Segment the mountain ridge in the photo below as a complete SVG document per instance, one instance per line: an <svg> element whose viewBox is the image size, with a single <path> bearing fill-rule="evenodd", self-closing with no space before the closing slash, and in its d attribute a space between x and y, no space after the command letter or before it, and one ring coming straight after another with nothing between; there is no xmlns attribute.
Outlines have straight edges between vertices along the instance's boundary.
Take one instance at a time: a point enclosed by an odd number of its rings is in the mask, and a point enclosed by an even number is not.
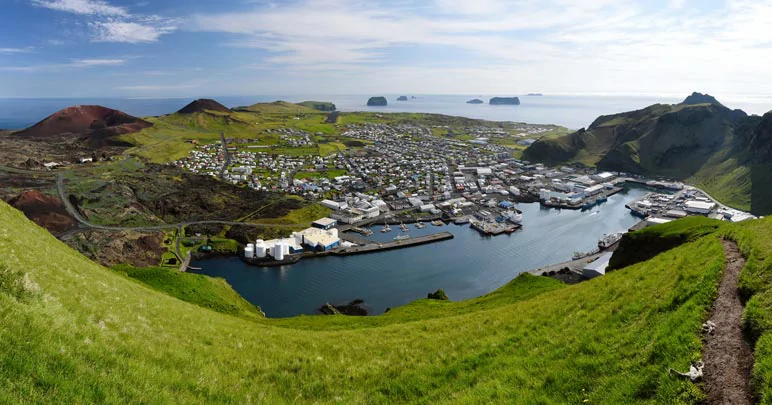
<svg viewBox="0 0 772 405"><path fill-rule="evenodd" d="M741 110L732 110L708 95L693 93L678 105L656 104L637 110L601 116L594 120L590 126L563 137L539 140L524 151L523 159L549 164L578 163L606 170L632 173L655 177L664 177L689 182L704 188L729 205L763 215L772 212L772 204L764 197L772 187L765 184L768 178L760 173L760 164L766 164L772 157L772 115L768 114L764 117L750 116ZM729 187L733 181L737 184L734 188Z"/></svg>

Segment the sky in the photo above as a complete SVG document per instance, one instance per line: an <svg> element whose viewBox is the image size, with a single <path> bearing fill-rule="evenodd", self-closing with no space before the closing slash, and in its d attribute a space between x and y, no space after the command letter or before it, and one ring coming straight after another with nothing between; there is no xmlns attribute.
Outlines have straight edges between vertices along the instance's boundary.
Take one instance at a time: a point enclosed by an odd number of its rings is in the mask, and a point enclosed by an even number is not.
<svg viewBox="0 0 772 405"><path fill-rule="evenodd" d="M235 0L0 0L0 97L182 97L277 94L523 94L529 92L561 94L610 94L685 95L697 90L717 95L768 96L772 89L772 2L763 0L402 0L378 1L318 0L277 1Z"/></svg>

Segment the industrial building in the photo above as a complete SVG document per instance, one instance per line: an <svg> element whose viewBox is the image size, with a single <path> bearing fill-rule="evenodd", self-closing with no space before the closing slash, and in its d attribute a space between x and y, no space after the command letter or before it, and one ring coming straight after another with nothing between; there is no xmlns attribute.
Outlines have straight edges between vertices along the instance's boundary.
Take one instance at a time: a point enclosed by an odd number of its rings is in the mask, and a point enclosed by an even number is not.
<svg viewBox="0 0 772 405"><path fill-rule="evenodd" d="M337 221L331 218L325 217L312 222L312 227L324 230L328 230L335 227L337 225Z"/></svg>
<svg viewBox="0 0 772 405"><path fill-rule="evenodd" d="M339 222L347 224L352 224L363 220L364 216L360 213L353 212L352 210L342 210L340 211L335 211L330 214L330 218L337 220Z"/></svg>
<svg viewBox="0 0 772 405"><path fill-rule="evenodd" d="M277 260L284 260L287 255L298 254L307 251L327 251L339 246L341 242L339 238L338 231L334 226L338 223L330 218L323 218L313 222L313 226L302 231L298 232L293 232L290 237L267 240L257 239L254 244L250 243L244 248L244 257L262 259L270 256Z"/></svg>
<svg viewBox="0 0 772 405"><path fill-rule="evenodd" d="M607 172L602 172L591 176L592 179L598 182L607 182L611 180L616 177L613 173Z"/></svg>
<svg viewBox="0 0 772 405"><path fill-rule="evenodd" d="M584 192L587 197L591 197L600 193L604 190L604 185L602 184L597 184L599 185L594 185L586 188L585 187Z"/></svg>
<svg viewBox="0 0 772 405"><path fill-rule="evenodd" d="M600 276L605 275L608 266L611 258L614 252L607 252L602 255L597 259L584 267L582 273L583 277L587 279L591 279Z"/></svg>
<svg viewBox="0 0 772 405"><path fill-rule="evenodd" d="M710 213L714 209L716 205L714 202L708 202L692 200L693 201L685 201L684 206L685 210L689 213L706 215Z"/></svg>
<svg viewBox="0 0 772 405"><path fill-rule="evenodd" d="M304 249L312 251L328 251L340 245L340 240L338 234L338 230L334 228L327 230L311 227L299 232L294 232L292 235L296 245L301 245Z"/></svg>

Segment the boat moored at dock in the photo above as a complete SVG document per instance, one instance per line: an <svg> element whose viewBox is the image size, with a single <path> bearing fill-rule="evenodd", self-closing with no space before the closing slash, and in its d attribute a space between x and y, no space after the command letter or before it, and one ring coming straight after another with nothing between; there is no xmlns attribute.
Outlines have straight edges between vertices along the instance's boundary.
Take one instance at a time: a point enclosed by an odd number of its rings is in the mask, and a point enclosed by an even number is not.
<svg viewBox="0 0 772 405"><path fill-rule="evenodd" d="M598 247L601 251L609 248L621 240L625 233L626 232L617 232L610 234L604 234L601 238L598 243Z"/></svg>

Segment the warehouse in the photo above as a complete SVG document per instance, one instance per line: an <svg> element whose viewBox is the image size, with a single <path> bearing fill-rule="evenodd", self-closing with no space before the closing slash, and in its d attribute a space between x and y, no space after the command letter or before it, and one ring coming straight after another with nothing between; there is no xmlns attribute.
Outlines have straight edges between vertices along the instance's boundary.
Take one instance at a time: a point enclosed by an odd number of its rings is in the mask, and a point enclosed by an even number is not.
<svg viewBox="0 0 772 405"><path fill-rule="evenodd" d="M340 245L340 240L338 236L338 230L336 229L325 230L312 227L299 232L294 232L292 235L296 245L302 246L306 249L312 251L328 251Z"/></svg>
<svg viewBox="0 0 772 405"><path fill-rule="evenodd" d="M325 217L312 222L312 227L324 230L328 230L335 227L337 225L337 221L333 219L326 217Z"/></svg>
<svg viewBox="0 0 772 405"><path fill-rule="evenodd" d="M688 213L708 215L712 211L716 204L712 202L697 201L691 200L693 201L688 201L684 203L684 208Z"/></svg>
<svg viewBox="0 0 772 405"><path fill-rule="evenodd" d="M600 276L605 275L608 266L611 258L614 252L609 252L600 256L599 258L585 266L582 272L583 277L587 279L591 279Z"/></svg>

